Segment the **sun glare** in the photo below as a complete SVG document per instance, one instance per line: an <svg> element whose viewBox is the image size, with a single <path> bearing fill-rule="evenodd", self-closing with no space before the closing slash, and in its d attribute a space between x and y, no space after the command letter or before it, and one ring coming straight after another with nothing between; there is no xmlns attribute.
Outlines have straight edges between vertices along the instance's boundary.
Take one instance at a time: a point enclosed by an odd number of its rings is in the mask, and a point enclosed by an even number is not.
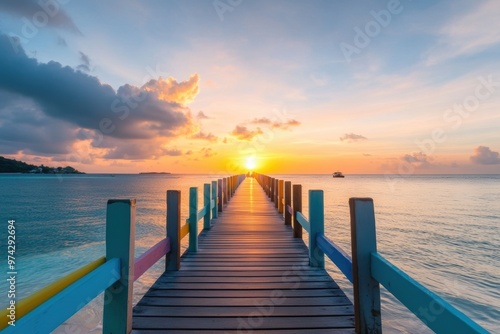
<svg viewBox="0 0 500 334"><path fill-rule="evenodd" d="M255 169L256 165L256 160L254 156L251 156L247 157L245 162L245 166L247 170L252 171Z"/></svg>

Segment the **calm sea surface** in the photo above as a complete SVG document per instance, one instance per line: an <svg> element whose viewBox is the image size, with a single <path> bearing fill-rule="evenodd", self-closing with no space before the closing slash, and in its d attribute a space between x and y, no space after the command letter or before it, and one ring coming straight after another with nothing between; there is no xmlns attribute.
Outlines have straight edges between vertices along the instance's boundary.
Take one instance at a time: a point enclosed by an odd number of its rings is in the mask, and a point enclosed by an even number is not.
<svg viewBox="0 0 500 334"><path fill-rule="evenodd" d="M349 210L348 197L370 197L374 199L377 223L378 251L389 260L455 306L491 332L500 333L500 175L434 175L418 176L349 175L344 179L335 179L328 175L273 175L303 186L303 205L307 217L307 189L323 189L325 198L325 229L328 236L350 254ZM168 189L182 190L183 218L187 218L188 188L196 185L201 190L204 183L217 179L217 175L87 175L53 176L0 174L0 268L6 277L7 267L7 220L16 219L16 253L18 277L17 285L18 299L26 296L56 279L104 254L105 220L106 200L112 198L137 198L136 257L165 236L165 194ZM425 333L430 331L383 289L382 294L383 325L385 333ZM97 298L55 332L61 333L97 333L101 332L102 296ZM162 271L164 264L160 261L134 284L136 302ZM328 269L351 299L352 293L350 283L327 261ZM0 307L6 306L8 301L6 279L0 279Z"/></svg>

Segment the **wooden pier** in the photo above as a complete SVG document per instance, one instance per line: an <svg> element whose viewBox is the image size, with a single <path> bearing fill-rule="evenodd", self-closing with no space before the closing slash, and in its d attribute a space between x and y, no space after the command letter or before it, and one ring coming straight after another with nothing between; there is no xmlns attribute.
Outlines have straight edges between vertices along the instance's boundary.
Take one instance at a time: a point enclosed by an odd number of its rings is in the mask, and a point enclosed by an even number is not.
<svg viewBox="0 0 500 334"><path fill-rule="evenodd" d="M133 310L133 333L180 331L184 333L250 333L254 332L279 333L354 333L354 312L352 304L324 269L310 267L308 250L301 238L293 238L293 232L290 226L284 224L283 215L279 214L263 190L253 178L247 178L239 187L234 196L216 220L211 229L203 231L199 237L198 251L192 255L189 251L182 257L179 271L166 271L151 288Z"/></svg>
<svg viewBox="0 0 500 334"><path fill-rule="evenodd" d="M323 190L308 190L308 218L302 211L302 185L253 172L253 178L236 174L203 184L203 202L200 209L198 203L198 187L189 188L189 218L183 223L181 217L181 191L167 189L166 204L166 237L138 257L135 256L135 231L136 199L110 199L107 204L106 219L106 255L70 273L0 312L0 334L48 333L53 331L90 301L104 292L103 334L152 333L382 333L380 284L436 333L487 333L487 331L450 304L399 269L377 251L374 202L371 198L350 198L351 236L351 256L325 235L324 203ZM166 270L136 306L132 307L134 281L162 258L165 262ZM353 283L353 305L324 269L326 257ZM189 236L189 249L181 256L181 240ZM308 246L304 244L302 237L304 230L308 236ZM203 231L198 234L198 223L203 219Z"/></svg>

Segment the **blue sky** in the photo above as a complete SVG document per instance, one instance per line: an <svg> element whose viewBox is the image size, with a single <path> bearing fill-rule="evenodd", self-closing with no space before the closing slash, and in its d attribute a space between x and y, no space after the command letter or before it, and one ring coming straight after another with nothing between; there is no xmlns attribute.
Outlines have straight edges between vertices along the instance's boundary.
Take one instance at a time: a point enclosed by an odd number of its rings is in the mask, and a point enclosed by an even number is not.
<svg viewBox="0 0 500 334"><path fill-rule="evenodd" d="M69 102L55 94L49 99L29 91L30 75L20 68L0 69L12 77L0 86L0 125L24 129L25 135L6 132L0 138L0 153L7 156L50 164L69 163L87 171L115 171L164 170L198 172L229 172L251 155L266 171L322 173L337 169L353 173L500 173L500 32L497 28L500 6L496 1L248 1L91 1L49 0L45 10L35 1L0 3L0 33L10 41L11 48L26 53L19 65L35 59L40 66L33 68L33 73L48 73L45 80L55 93L63 87L79 89L83 94L65 96L72 101L86 101L102 94L102 105L126 97L125 88L129 86L129 94L149 93L148 102L130 110L132 115L123 122L107 107L78 102L81 108L71 108ZM97 126L105 117L115 126L112 133L105 133ZM13 87L12 78L25 75L22 86ZM75 72L59 82L65 65ZM37 130L32 132L28 120L39 119ZM61 63L61 68L43 67L51 62ZM89 95L92 86L97 95ZM42 77L38 87L44 87Z"/></svg>

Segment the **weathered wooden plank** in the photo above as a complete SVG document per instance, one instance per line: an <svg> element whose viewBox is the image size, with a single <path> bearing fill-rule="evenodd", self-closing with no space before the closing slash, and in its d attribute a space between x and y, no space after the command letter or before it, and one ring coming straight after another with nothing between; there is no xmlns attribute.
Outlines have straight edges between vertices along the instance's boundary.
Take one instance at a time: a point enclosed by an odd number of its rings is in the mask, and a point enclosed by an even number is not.
<svg viewBox="0 0 500 334"><path fill-rule="evenodd" d="M275 297L253 298L240 298L236 297L222 298L217 297L211 298L168 298L144 296L137 305L144 306L148 305L155 306L176 306L180 307L193 306L228 306L232 307L264 305L274 298L274 299L279 300L281 306L299 306L303 307L308 306L323 306L346 305L352 305L348 298L343 296L335 296L307 298L303 297L294 297L284 298L281 294L281 290L275 290Z"/></svg>
<svg viewBox="0 0 500 334"><path fill-rule="evenodd" d="M220 330L243 328L242 323L245 324L245 319L237 318L218 317L208 318L196 317L186 318L164 317L144 317L134 316L133 327L139 329L159 329L163 328L178 329L195 329L199 330L208 329L222 329ZM314 330L328 328L351 327L353 322L353 316L339 316L333 317L329 316L307 317L270 317L262 316L253 318L249 313L246 326L250 329L255 328L266 329L296 329L305 328Z"/></svg>
<svg viewBox="0 0 500 334"><path fill-rule="evenodd" d="M293 281L316 282L332 282L331 278L325 275L319 276L310 276L288 275L282 275L284 276L266 277L226 277L228 276L220 277L205 277L201 276L193 277L180 277L162 276L156 281L159 283L239 283L280 283Z"/></svg>
<svg viewBox="0 0 500 334"><path fill-rule="evenodd" d="M186 290L190 289L199 290L206 290L213 289L217 290L248 289L248 290L255 289L279 289L283 290L294 289L313 289L338 288L338 285L332 281L330 282L309 282L303 281L298 278L291 277L286 279L288 282L252 283L243 283L245 282L237 283L190 283L176 282L172 283L168 282L158 282L157 288L162 288L181 289Z"/></svg>
<svg viewBox="0 0 500 334"><path fill-rule="evenodd" d="M205 298L215 297L220 298L268 298L272 296L273 291L267 290L181 290L163 289L151 288L148 293L148 297L166 297ZM282 290L281 296L286 298L293 297L341 297L345 296L344 292L339 289L319 289L307 290Z"/></svg>
<svg viewBox="0 0 500 334"><path fill-rule="evenodd" d="M143 317L149 316L160 317L164 316L171 317L192 317L193 313L200 317L245 317L253 312L264 309L255 306L231 307L233 306L199 307L181 308L173 306L139 306L135 308L136 315ZM349 305L329 306L310 306L306 308L302 308L287 306L273 305L271 309L269 305L265 310L267 316L319 316L326 316L353 315L353 307Z"/></svg>
<svg viewBox="0 0 500 334"><path fill-rule="evenodd" d="M130 333L135 334L168 334L172 333L193 334L205 333L216 334L242 334L242 332L249 332L251 331L235 330L210 330L206 331L194 330L184 330L180 331L175 329L174 330L162 329L159 330L155 329L152 330L148 329L142 329L138 330L134 330ZM256 329L252 329L251 333L255 333L257 334L261 333L286 334L309 334L311 333L310 329L266 329L262 330ZM351 334L355 333L354 329L344 328L329 328L327 329L315 329L315 334L327 333L336 334Z"/></svg>
<svg viewBox="0 0 500 334"><path fill-rule="evenodd" d="M292 270L274 270L275 268L269 270L251 271L234 271L228 268L224 271L188 271L184 270L180 271L169 271L162 275L167 276L191 276L218 277L222 276L227 277L274 277L276 276L281 277L285 275L294 274L299 274L299 272L301 276L322 276L326 273L322 270L312 270L310 269L297 267Z"/></svg>

